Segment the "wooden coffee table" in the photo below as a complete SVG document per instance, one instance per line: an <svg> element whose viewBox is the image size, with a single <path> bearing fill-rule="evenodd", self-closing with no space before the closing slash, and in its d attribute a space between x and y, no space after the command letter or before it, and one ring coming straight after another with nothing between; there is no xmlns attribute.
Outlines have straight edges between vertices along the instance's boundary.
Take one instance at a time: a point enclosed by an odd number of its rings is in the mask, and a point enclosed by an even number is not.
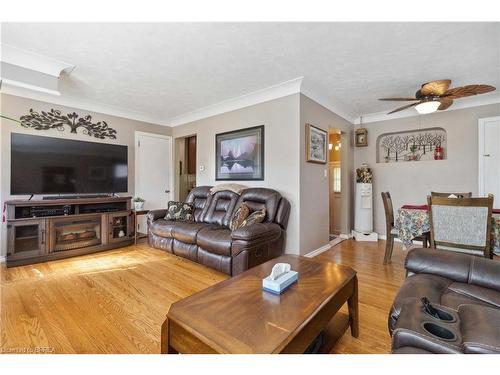
<svg viewBox="0 0 500 375"><path fill-rule="evenodd" d="M297 256L285 255L253 268L237 276L217 284L171 305L165 321L162 326L161 347L163 353L303 353L322 331L327 340L319 352L328 352L336 341L350 326L352 335L358 338L358 296L356 272L351 268L330 262ZM280 262L291 263L292 269L299 272L299 281L282 295L274 295L261 290L262 278L269 274L274 264ZM337 312L347 301L349 316Z"/></svg>

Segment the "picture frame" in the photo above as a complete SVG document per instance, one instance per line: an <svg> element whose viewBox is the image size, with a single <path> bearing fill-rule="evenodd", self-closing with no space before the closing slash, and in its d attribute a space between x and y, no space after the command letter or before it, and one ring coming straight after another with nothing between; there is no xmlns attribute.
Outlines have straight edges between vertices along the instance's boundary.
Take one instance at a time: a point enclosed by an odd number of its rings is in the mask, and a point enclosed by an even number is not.
<svg viewBox="0 0 500 375"><path fill-rule="evenodd" d="M355 130L355 146L358 147L364 147L368 146L368 144L367 133L368 133L366 128L360 128Z"/></svg>
<svg viewBox="0 0 500 375"><path fill-rule="evenodd" d="M259 126L252 127L216 134L215 139L216 156L215 169L215 181L237 181L264 180L265 142L264 124Z"/></svg>
<svg viewBox="0 0 500 375"><path fill-rule="evenodd" d="M308 162L320 164L326 164L328 156L328 132L322 129L310 124L306 124L305 135L306 133L306 161Z"/></svg>

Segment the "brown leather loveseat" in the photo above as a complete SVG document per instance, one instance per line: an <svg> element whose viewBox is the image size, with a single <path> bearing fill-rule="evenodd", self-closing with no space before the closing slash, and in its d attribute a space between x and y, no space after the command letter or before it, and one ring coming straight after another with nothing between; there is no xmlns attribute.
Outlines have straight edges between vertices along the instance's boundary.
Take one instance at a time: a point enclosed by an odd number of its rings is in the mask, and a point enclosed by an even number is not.
<svg viewBox="0 0 500 375"><path fill-rule="evenodd" d="M275 257L282 255L285 243L285 236L290 210L290 204L279 192L266 188L248 188L239 195L231 191L220 191L210 195L211 186L200 186L193 189L189 194L185 202L194 206L194 222L184 222L164 220L167 209L155 210L148 212L148 239L151 246L191 260L233 276ZM229 224L235 210L244 202L252 212L266 207L266 216L263 222L230 231Z"/></svg>
<svg viewBox="0 0 500 375"><path fill-rule="evenodd" d="M500 262L471 255L441 250L417 248L410 251L406 258L405 265L408 276L397 295L389 315L389 330L392 336L392 353L500 353ZM421 300L425 296L430 303L432 308L440 310L442 317L436 317L429 314Z"/></svg>

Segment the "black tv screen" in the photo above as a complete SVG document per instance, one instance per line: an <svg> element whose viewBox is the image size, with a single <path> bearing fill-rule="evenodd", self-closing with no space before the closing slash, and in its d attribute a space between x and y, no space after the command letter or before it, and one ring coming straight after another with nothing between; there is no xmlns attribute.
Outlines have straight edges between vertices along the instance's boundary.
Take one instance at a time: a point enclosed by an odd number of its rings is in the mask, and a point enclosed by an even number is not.
<svg viewBox="0 0 500 375"><path fill-rule="evenodd" d="M127 146L72 140L40 136L11 133L11 195L41 194L66 194L71 193L78 194L109 193L128 192L128 184Z"/></svg>

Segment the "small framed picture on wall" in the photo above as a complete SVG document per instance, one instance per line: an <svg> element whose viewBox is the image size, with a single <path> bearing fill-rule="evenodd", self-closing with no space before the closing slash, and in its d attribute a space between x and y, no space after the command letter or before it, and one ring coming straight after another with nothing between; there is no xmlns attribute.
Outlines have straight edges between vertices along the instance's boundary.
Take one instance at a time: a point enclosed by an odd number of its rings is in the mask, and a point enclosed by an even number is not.
<svg viewBox="0 0 500 375"><path fill-rule="evenodd" d="M364 147L368 146L367 135L367 129L365 128L360 128L355 130L355 143L356 147Z"/></svg>
<svg viewBox="0 0 500 375"><path fill-rule="evenodd" d="M309 124L306 124L306 161L314 163L326 164L327 160L328 132L324 130Z"/></svg>
<svg viewBox="0 0 500 375"><path fill-rule="evenodd" d="M224 133L216 134L216 181L224 180L228 181L235 180L264 180L264 125L237 130Z"/></svg>

